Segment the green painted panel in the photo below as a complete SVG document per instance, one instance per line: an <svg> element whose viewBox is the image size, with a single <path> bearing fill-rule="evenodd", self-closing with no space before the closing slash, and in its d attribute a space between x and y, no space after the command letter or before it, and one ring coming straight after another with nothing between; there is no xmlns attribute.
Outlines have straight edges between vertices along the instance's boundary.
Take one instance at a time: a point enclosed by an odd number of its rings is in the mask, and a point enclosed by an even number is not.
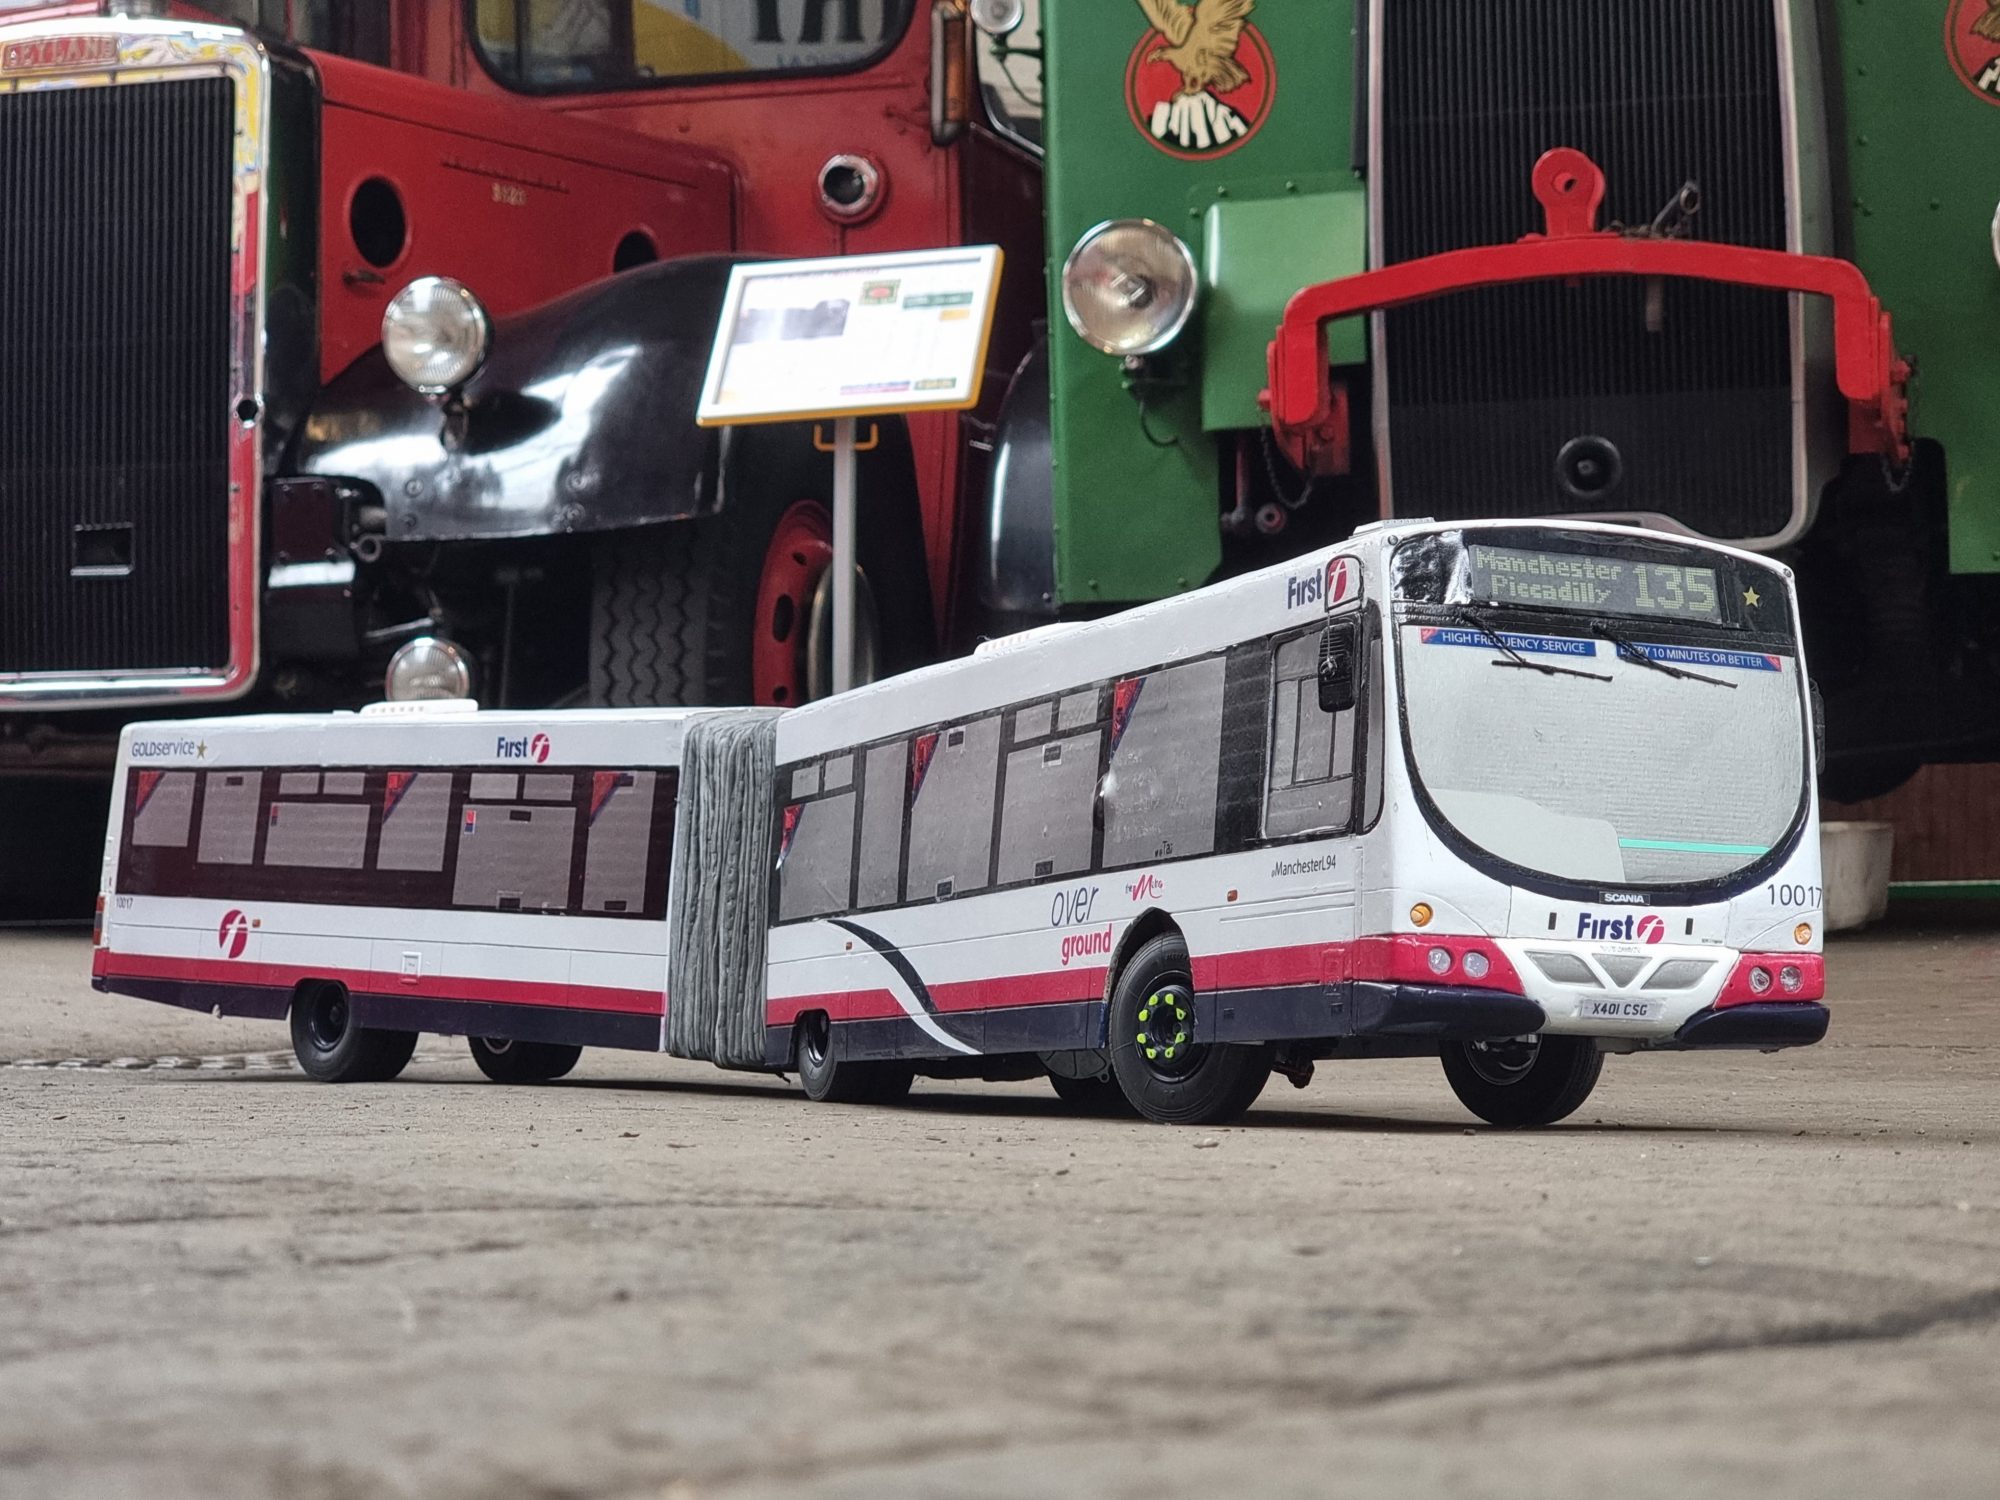
<svg viewBox="0 0 2000 1500"><path fill-rule="evenodd" d="M1286 303L1301 287L1366 270L1366 193L1350 177L1331 191L1315 191L1299 179L1274 184L1275 196L1252 198L1234 196L1211 203L1206 209L1202 253L1204 279L1202 421L1209 431L1259 426L1264 419L1255 399L1267 381L1267 349ZM1334 364L1358 364L1367 360L1364 322L1349 318L1329 330L1329 355Z"/></svg>
<svg viewBox="0 0 2000 1500"><path fill-rule="evenodd" d="M1992 238L1996 206L2000 201L2000 95L1983 96L1955 68L1951 43L1960 22L1987 14L1980 0L1833 0L1839 35L1827 55L1839 58L1846 101L1846 155L1853 199L1853 254L1894 319L1897 342L1920 366L1913 393L1912 429L1947 449L1951 567L1960 572L2000 572L2000 359L2000 271ZM2000 44L1986 44L1974 58L2000 55Z"/></svg>
<svg viewBox="0 0 2000 1500"><path fill-rule="evenodd" d="M1159 69L1144 66L1151 21L1137 0L1056 0L1043 8L1043 66L1058 596L1062 604L1148 600L1205 582L1221 560L1217 444L1203 425L1205 331L1199 319L1160 361L1143 416L1118 361L1083 344L1067 326L1060 299L1060 268L1071 246L1091 226L1110 217L1145 217L1166 223L1202 255L1205 206L1254 184L1351 179L1353 0L1261 0L1237 48L1267 48L1246 58L1255 77L1268 54L1273 84L1242 124L1252 131L1220 153L1199 145L1215 114L1196 96L1159 97ZM1250 413L1262 376L1244 377ZM1176 123L1191 126L1185 151L1172 134ZM1164 145L1151 133L1156 114L1169 137ZM1230 349L1241 349L1241 330L1226 333Z"/></svg>

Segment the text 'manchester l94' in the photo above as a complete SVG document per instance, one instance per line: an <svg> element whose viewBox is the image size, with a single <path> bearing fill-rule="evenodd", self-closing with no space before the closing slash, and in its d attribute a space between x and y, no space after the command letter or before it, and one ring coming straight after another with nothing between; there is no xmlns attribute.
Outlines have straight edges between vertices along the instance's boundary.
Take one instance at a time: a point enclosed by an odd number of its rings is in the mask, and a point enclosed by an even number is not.
<svg viewBox="0 0 2000 1500"><path fill-rule="evenodd" d="M1342 547L1099 622L1053 626L992 642L971 656L794 710L481 713L462 707L133 726L122 745L95 973L99 988L233 1014L288 1017L305 1071L330 1080L393 1077L423 1030L466 1034L487 1073L511 1081L560 1076L586 1045L625 1046L798 1075L814 1099L893 1099L917 1076L1051 1079L1060 1093L1176 1123L1239 1115L1276 1070L1302 1085L1320 1059L1437 1055L1461 1101L1492 1122L1549 1123L1584 1101L1610 1052L1810 1044L1825 1034L1813 709L1789 572L1753 554L1625 527L1499 522L1370 527Z"/></svg>

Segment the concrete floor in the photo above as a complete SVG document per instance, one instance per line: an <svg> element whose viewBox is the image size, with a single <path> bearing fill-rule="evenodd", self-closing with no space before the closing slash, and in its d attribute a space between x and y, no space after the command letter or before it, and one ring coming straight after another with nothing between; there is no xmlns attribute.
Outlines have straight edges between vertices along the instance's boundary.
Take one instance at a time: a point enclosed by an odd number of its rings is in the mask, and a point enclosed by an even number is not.
<svg viewBox="0 0 2000 1500"><path fill-rule="evenodd" d="M1834 1030L1826 1045L1794 1054L1611 1058L1596 1097L1567 1125L1532 1134L1477 1127L1429 1062L1324 1067L1308 1092L1275 1083L1242 1126L1187 1131L1064 1115L1045 1086L925 1085L894 1111L813 1107L786 1084L643 1057L590 1053L571 1082L529 1090L485 1085L456 1042L430 1040L400 1083L329 1089L287 1070L282 1028L197 1017L90 992L83 934L0 933L0 1142L0 1496L294 1497L1237 1496L1993 1497L2000 1485L2000 936L1969 926L1893 929L1832 947Z"/></svg>

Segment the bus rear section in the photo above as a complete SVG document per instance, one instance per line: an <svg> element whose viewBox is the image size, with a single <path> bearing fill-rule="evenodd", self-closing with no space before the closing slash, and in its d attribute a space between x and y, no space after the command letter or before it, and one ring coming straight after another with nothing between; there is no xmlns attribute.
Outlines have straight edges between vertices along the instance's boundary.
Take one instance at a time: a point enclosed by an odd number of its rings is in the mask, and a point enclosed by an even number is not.
<svg viewBox="0 0 2000 1500"><path fill-rule="evenodd" d="M302 1068L326 1081L389 1079L407 1063L420 1031L467 1035L480 1067L496 1080L533 1081L567 1073L584 1045L656 1050L664 1043L669 954L667 904L687 712L642 710L551 715L457 712L431 703L390 712L145 723L124 731L107 846L102 922L92 968L96 988L226 1015L288 1019Z"/></svg>

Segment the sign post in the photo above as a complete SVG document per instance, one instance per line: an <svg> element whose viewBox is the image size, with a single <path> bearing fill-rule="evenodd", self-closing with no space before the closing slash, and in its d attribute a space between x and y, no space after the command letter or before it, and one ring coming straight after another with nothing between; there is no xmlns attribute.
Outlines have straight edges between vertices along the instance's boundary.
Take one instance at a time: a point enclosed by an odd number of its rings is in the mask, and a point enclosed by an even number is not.
<svg viewBox="0 0 2000 1500"><path fill-rule="evenodd" d="M999 247L987 246L798 261L745 262L732 269L696 416L702 426L833 419L832 534L833 689L838 693L854 686L858 417L969 409L978 402L1002 262Z"/></svg>

